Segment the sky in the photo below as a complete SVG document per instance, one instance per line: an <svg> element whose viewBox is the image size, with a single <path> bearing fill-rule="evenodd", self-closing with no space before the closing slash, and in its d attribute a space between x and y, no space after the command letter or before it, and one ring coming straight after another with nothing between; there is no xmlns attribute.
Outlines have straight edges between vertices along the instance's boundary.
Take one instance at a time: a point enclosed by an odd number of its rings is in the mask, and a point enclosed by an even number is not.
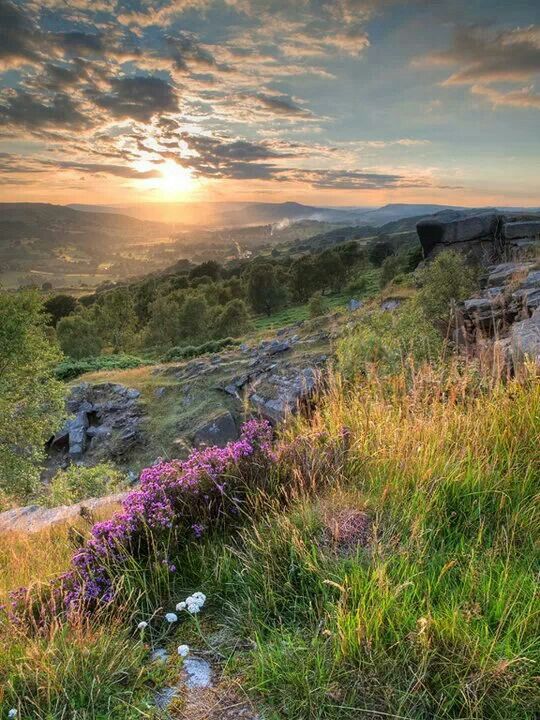
<svg viewBox="0 0 540 720"><path fill-rule="evenodd" d="M372 206L395 202L429 202L460 205L540 205L540 0L151 0L0 0L0 201L111 204L196 201L294 201L327 206Z"/></svg>

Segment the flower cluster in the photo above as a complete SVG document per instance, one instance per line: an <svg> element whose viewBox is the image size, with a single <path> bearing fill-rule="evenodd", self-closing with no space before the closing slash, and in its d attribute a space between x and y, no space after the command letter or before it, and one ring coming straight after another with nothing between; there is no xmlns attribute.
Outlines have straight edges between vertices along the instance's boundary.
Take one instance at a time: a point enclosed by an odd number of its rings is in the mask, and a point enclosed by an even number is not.
<svg viewBox="0 0 540 720"><path fill-rule="evenodd" d="M207 529L218 527L240 515L243 501L247 494L266 480L273 457L271 442L272 430L268 421L250 420L244 424L239 440L228 443L224 448L210 447L195 451L184 461L160 462L142 471L140 478L140 488L130 493L123 501L123 510L111 519L97 524L92 528L91 537L72 559L72 569L61 577L60 594L68 608L82 605L89 608L112 601L115 591L115 579L121 574L123 565L130 556L140 560L149 556L161 532L167 539L173 535L179 540L187 538L201 538ZM204 603L204 595L199 592L186 600L186 609L190 612L198 612Z"/></svg>
<svg viewBox="0 0 540 720"><path fill-rule="evenodd" d="M196 614L200 612L206 601L206 596L201 592L197 592L190 596L184 601L178 603L175 609L179 612L185 610L187 610L191 614Z"/></svg>

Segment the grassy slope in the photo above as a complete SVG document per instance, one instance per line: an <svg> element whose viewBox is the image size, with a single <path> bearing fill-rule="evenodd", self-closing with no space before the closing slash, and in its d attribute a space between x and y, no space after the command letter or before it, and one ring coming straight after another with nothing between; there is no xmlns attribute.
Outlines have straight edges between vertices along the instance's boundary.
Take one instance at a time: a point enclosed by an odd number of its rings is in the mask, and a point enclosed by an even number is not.
<svg viewBox="0 0 540 720"><path fill-rule="evenodd" d="M179 571L166 581L146 575L140 588L168 608L188 591L203 588L211 600L202 628L225 624L238 636L254 643L252 652L235 652L228 667L244 672L246 685L267 705L269 719L377 718L484 718L532 720L538 708L537 662L540 656L537 586L539 523L537 499L539 473L540 387L536 381L486 389L473 372L441 374L429 367L416 377L411 391L405 392L401 377L390 387L373 378L347 389L337 377L311 421L299 419L287 430L284 440L296 439L291 464L308 493L287 511L270 508L267 518L245 529L241 540L216 538L172 556ZM4 712L18 702L25 717L130 717L129 704L149 718L145 697L161 670L148 667L143 644L124 630L140 620L141 604L126 596L122 619L110 625L79 625L53 630L48 637L30 638L6 627L0 670L5 695L0 707ZM346 552L326 540L325 529L343 508L365 511L374 523L371 543ZM58 559L47 566L56 572L65 556L65 539L51 540ZM348 427L350 448L346 454L335 449L343 427ZM193 628L181 623L174 641L178 643L193 634ZM126 686L137 689L127 706ZM17 573L9 573L9 584L17 584ZM48 573L36 565L37 578ZM98 694L90 689L99 681Z"/></svg>

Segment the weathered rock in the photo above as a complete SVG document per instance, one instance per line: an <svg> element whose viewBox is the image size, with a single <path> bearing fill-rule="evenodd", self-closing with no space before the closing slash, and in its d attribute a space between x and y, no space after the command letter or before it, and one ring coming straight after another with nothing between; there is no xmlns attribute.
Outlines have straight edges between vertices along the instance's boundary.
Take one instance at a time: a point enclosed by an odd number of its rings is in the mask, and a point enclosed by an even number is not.
<svg viewBox="0 0 540 720"><path fill-rule="evenodd" d="M503 230L504 237L509 240L527 238L540 238L540 218L537 220L532 220L509 222L505 223Z"/></svg>
<svg viewBox="0 0 540 720"><path fill-rule="evenodd" d="M291 349L290 343L285 341L274 340L265 348L267 355L273 355L285 352Z"/></svg>
<svg viewBox="0 0 540 720"><path fill-rule="evenodd" d="M491 268L488 276L487 283L488 287L498 287L506 284L512 280L526 274L532 266L527 263L522 263L508 262L506 263L502 263Z"/></svg>
<svg viewBox="0 0 540 720"><path fill-rule="evenodd" d="M223 446L228 442L237 439L238 435L238 430L233 417L230 412L225 411L196 430L194 436L194 441L195 445L212 445Z"/></svg>
<svg viewBox="0 0 540 720"><path fill-rule="evenodd" d="M66 410L75 416L67 420L62 430L54 436L48 444L50 452L57 454L67 450L69 459L88 463L99 462L103 460L126 457L142 439L141 423L143 414L139 399L141 394L139 390L112 383L91 384L82 383L73 387L66 403ZM55 461L61 465L64 457L60 454Z"/></svg>
<svg viewBox="0 0 540 720"><path fill-rule="evenodd" d="M437 244L451 245L493 236L498 225L498 215L493 212L486 212L447 220L435 217L423 219L417 223L417 231L425 256L429 255Z"/></svg>
<svg viewBox="0 0 540 720"><path fill-rule="evenodd" d="M348 303L347 307L350 312L353 312L359 309L362 306L363 302L356 299L351 299Z"/></svg>
<svg viewBox="0 0 540 720"><path fill-rule="evenodd" d="M87 441L86 438L86 431L89 425L87 412L83 411L79 411L74 419L68 421L69 445L69 454L72 459L80 459L86 448Z"/></svg>
<svg viewBox="0 0 540 720"><path fill-rule="evenodd" d="M296 411L300 402L308 398L316 387L317 373L314 367L308 367L303 369L293 368L289 371L283 370L279 373L274 374L257 384L256 390L249 398L253 407L264 416L274 422L281 422L291 413Z"/></svg>
<svg viewBox="0 0 540 720"><path fill-rule="evenodd" d="M484 297L472 298L464 302L464 310L466 314L477 322L484 324L494 322L504 317L504 305L499 295L494 298Z"/></svg>
<svg viewBox="0 0 540 720"><path fill-rule="evenodd" d="M380 306L383 311L393 311L397 309L401 305L403 301L398 298L390 298L383 301Z"/></svg>
<svg viewBox="0 0 540 720"><path fill-rule="evenodd" d="M30 534L47 530L55 525L62 524L72 525L78 522L81 518L97 512L100 516L113 514L127 493L118 493L113 495L85 500L79 503L68 506L61 506L54 508L45 508L37 505L33 505L17 508L0 513L0 533L15 532Z"/></svg>
<svg viewBox="0 0 540 720"><path fill-rule="evenodd" d="M516 323L512 326L510 335L511 347L511 351L515 362L519 362L525 359L533 360L540 365L540 309L536 309L531 318Z"/></svg>

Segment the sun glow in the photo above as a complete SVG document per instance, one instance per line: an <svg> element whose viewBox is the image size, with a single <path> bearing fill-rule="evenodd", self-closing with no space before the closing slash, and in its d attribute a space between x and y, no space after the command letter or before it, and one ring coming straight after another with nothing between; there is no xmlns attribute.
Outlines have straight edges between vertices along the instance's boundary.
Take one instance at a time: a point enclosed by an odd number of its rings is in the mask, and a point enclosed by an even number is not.
<svg viewBox="0 0 540 720"><path fill-rule="evenodd" d="M171 160L167 160L159 168L162 177L156 180L156 188L165 195L175 195L187 193L194 189L196 182L193 177L190 169L181 166Z"/></svg>
<svg viewBox="0 0 540 720"><path fill-rule="evenodd" d="M191 169L183 167L172 160L168 160L158 165L146 159L142 159L133 164L135 168L138 172L143 173L152 172L156 177L140 179L139 181L145 189L155 192L168 199L182 197L180 196L188 195L199 187L199 181L193 177Z"/></svg>

